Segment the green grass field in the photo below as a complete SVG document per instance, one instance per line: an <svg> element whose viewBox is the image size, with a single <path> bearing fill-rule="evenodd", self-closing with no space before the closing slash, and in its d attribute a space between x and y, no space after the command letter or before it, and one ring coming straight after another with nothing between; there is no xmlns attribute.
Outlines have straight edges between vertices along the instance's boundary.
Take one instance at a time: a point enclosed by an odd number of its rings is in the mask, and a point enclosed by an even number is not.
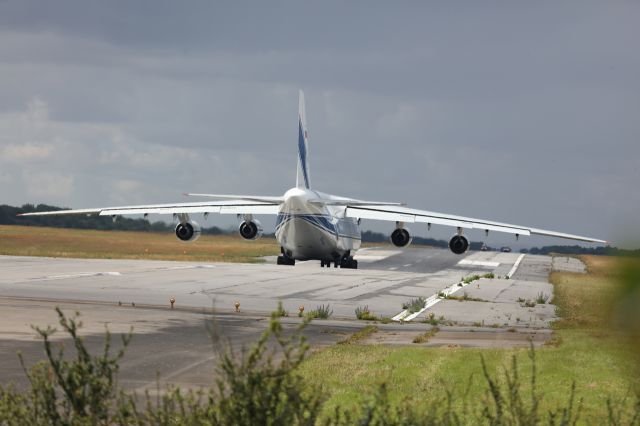
<svg viewBox="0 0 640 426"><path fill-rule="evenodd" d="M551 409L568 401L573 381L576 386L576 397L583 400L582 419L595 425L607 416L607 397L619 402L638 389L637 371L632 347L628 345L619 333L613 332L609 326L608 318L611 295L617 285L615 258L585 257L589 270L588 275L554 272L551 277L556 289L555 302L563 319L556 324L555 337L550 344L536 351L537 384L543 410ZM337 404L344 407L361 405L381 384L385 383L393 401L427 405L434 399L444 399L446 389L455 394L454 405L471 404L483 404L487 396L487 385L482 373L481 356L485 359L489 372L503 378L504 367L511 366L512 356L516 356L520 376L526 384L524 389L530 389L531 363L528 349L484 349L400 347L377 345L337 345L315 354L306 361L301 370L305 378L322 386L331 396L324 408L329 414ZM631 410L631 399L626 409Z"/></svg>
<svg viewBox="0 0 640 426"><path fill-rule="evenodd" d="M243 240L240 236L224 235L215 236L203 235L194 243L182 243L171 233L84 230L40 227L10 226L0 226L0 254L4 255L110 259L135 259L220 262L261 262L263 256L279 254L279 247L275 239L267 238L251 241Z"/></svg>

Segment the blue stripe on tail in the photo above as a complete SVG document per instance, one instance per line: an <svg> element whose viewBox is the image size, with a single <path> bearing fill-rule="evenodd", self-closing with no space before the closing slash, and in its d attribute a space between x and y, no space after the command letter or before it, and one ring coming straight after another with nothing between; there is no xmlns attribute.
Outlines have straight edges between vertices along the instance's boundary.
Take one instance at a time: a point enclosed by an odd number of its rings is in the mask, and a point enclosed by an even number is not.
<svg viewBox="0 0 640 426"><path fill-rule="evenodd" d="M305 188L309 189L310 188L308 172L307 165L307 151L306 147L304 131L301 118L299 118L299 137L298 146L300 165L302 172L304 180Z"/></svg>

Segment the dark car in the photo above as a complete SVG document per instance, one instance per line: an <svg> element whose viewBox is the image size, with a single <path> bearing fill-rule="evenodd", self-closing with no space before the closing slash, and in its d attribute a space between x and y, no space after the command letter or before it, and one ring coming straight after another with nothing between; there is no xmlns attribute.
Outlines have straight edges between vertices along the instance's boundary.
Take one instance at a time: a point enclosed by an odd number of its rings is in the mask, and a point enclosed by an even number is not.
<svg viewBox="0 0 640 426"><path fill-rule="evenodd" d="M507 253L512 251L513 250L509 247L505 246L501 248L501 252L507 252Z"/></svg>

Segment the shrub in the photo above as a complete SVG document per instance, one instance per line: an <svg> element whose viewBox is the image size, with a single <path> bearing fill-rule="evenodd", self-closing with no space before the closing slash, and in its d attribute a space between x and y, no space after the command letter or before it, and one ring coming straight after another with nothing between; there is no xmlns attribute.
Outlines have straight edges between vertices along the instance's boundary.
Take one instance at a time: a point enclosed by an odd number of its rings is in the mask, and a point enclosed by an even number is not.
<svg viewBox="0 0 640 426"><path fill-rule="evenodd" d="M494 273L487 273L483 275L482 278L492 279L496 278L495 277Z"/></svg>

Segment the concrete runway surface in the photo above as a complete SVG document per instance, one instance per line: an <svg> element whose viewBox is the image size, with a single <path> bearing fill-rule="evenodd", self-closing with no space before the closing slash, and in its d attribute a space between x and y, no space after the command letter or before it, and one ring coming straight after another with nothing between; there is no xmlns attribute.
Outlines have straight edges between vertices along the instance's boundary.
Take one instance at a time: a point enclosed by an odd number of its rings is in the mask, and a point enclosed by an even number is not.
<svg viewBox="0 0 640 426"><path fill-rule="evenodd" d="M216 355L205 324L215 322L224 340L237 350L254 341L267 325L267 314L281 301L291 317L282 319L286 330L293 330L301 321L296 316L300 305L307 311L321 304L329 304L334 312L330 320L314 320L305 332L315 350L344 339L364 326L364 322L355 320L354 308L366 305L378 317L394 317L402 312L402 303L414 297L432 297L447 288L454 288L456 297L465 294L480 301L436 300L434 304L407 323L377 324L379 331L368 338L366 344L411 344L412 339L431 327L423 322L430 314L443 319L439 333L423 345L489 347L540 344L550 337L549 322L555 318L553 305L543 304L527 307L520 301L535 299L539 293L552 297L552 287L546 280L551 269L582 271L585 266L575 259L490 252L470 252L460 257L442 249L427 248L398 249L386 247L358 251L360 270L322 269L317 262L300 262L294 267L276 265L269 258L265 264L213 264L151 261L64 259L0 256L0 307L3 319L0 323L0 382L26 385L15 351L21 350L29 364L43 357L42 347L30 325L56 325L55 305L68 312L81 311L88 344L93 348L99 348L105 325L115 334L134 328L134 339L123 362L120 377L125 387L136 390L155 389L156 373L160 371L162 382L190 386L210 385ZM480 279L457 289L457 284L464 276L493 272L498 279ZM170 297L176 298L176 309L169 309ZM240 313L233 312L235 301L240 301Z"/></svg>

